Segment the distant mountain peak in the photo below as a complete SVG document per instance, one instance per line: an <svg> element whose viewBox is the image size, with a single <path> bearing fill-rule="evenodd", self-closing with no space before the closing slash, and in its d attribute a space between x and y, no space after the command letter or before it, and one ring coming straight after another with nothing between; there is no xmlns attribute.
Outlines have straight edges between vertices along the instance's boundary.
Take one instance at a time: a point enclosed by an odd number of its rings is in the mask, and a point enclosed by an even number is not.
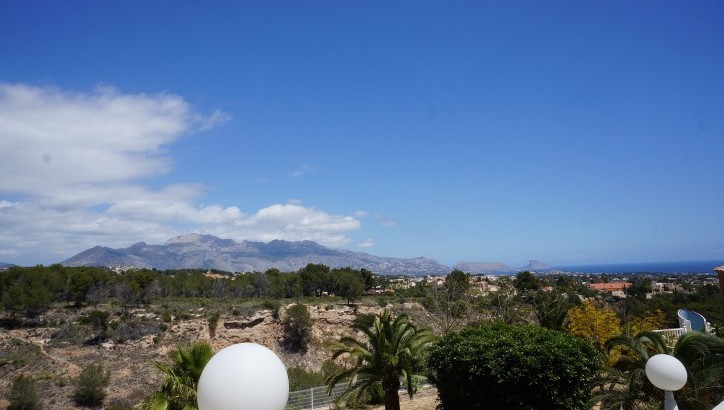
<svg viewBox="0 0 724 410"><path fill-rule="evenodd" d="M127 248L115 249L98 246L82 252L62 262L65 266L131 266L141 268L174 269L193 268L216 269L233 272L244 272L263 271L274 268L284 271L295 271L311 263L323 264L333 268L342 267L364 268L376 273L394 275L431 274L436 275L449 273L451 269L431 259L423 258L408 259L379 257L369 254L330 248L309 240L292 242L279 239L267 243L247 241L237 242L231 239L223 239L210 235L191 233L168 239L164 245L151 245L141 242Z"/></svg>
<svg viewBox="0 0 724 410"><path fill-rule="evenodd" d="M538 260L530 260L528 264L524 267L520 269L525 270L541 270L548 269L550 266L546 263Z"/></svg>
<svg viewBox="0 0 724 410"><path fill-rule="evenodd" d="M501 262L460 262L454 266L454 268L465 272L472 273L486 274L489 273L504 273L513 272L515 269Z"/></svg>

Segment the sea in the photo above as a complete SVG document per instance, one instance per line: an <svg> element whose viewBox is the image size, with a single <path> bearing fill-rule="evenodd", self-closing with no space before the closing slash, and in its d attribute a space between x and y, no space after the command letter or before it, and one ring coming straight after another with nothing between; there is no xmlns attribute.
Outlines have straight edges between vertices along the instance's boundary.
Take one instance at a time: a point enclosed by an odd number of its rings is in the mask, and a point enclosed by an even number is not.
<svg viewBox="0 0 724 410"><path fill-rule="evenodd" d="M714 274L713 269L720 266L724 266L724 259L720 260L696 261L661 262L639 263L596 264L592 265L579 265L557 266L551 268L554 270L571 272L590 273L661 273L684 274Z"/></svg>

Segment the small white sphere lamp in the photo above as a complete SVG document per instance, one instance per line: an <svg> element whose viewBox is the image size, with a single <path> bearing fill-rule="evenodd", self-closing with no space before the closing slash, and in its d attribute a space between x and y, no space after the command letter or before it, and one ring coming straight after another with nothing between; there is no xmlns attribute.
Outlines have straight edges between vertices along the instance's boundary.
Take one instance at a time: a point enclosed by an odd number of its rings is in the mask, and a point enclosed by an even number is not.
<svg viewBox="0 0 724 410"><path fill-rule="evenodd" d="M686 384L687 378L687 372L683 364L673 356L665 354L658 354L648 359L645 366L645 372L648 379L655 386L665 391L665 410L678 410L678 407L674 399L673 392L679 390Z"/></svg>
<svg viewBox="0 0 724 410"><path fill-rule="evenodd" d="M200 377L197 389L198 410L283 410L286 405L289 392L288 377L285 367L277 355L266 347L253 343L240 343L224 348L213 356L206 365Z"/></svg>

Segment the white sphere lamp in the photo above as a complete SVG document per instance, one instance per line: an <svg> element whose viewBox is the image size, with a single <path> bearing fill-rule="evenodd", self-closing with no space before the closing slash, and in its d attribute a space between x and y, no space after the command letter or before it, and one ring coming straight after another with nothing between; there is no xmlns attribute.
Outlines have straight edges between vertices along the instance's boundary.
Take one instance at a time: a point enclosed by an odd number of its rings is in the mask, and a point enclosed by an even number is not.
<svg viewBox="0 0 724 410"><path fill-rule="evenodd" d="M665 354L657 354L648 359L645 366L645 373L650 382L655 386L665 391L665 410L676 410L678 407L674 399L673 392L679 390L686 384L687 378L687 371L683 364L673 356Z"/></svg>
<svg viewBox="0 0 724 410"><path fill-rule="evenodd" d="M198 410L283 410L286 405L289 392L288 377L285 367L277 355L266 347L253 343L240 343L224 348L213 356L206 365L200 377L197 389Z"/></svg>

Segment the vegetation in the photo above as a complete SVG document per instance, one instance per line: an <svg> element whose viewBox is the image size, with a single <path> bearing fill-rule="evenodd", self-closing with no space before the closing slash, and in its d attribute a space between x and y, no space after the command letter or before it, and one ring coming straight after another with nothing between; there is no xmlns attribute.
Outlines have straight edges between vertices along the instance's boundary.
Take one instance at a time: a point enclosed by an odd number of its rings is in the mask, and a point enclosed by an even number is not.
<svg viewBox="0 0 724 410"><path fill-rule="evenodd" d="M301 304L294 304L288 308L283 322L284 326L284 345L287 350L293 352L305 352L312 337L312 320L306 306Z"/></svg>
<svg viewBox="0 0 724 410"><path fill-rule="evenodd" d="M311 318L304 303L324 304L329 310L337 303L358 301L364 289L395 287L406 282L404 278L375 277L370 271L310 264L294 272L282 272L276 269L234 275L206 276L206 270L132 270L119 274L100 268L51 266L13 267L0 272L0 302L5 314L0 317L0 326L6 328L29 327L53 327L48 346L54 349L70 346L95 345L108 340L119 343L152 335L156 344L174 340L176 333L162 334L178 322L205 315L210 337L214 337L221 315L246 316L260 309L271 309L274 318L284 325L283 347L290 352L305 352L311 340ZM651 405L646 380L624 363L634 357L633 336L649 330L678 326L676 311L683 308L698 311L724 333L724 311L718 289L712 285L711 277L630 275L625 280L632 282L624 298L594 291L586 287L586 282L624 280L616 275L579 276L565 275L536 275L530 272L494 279L470 275L456 269L440 282L419 281L414 286L367 298L364 304L385 308L391 303L398 309L407 309L405 302L419 302L427 311L408 310L417 323L423 323L442 334L459 331L472 323L490 323L496 321L519 325L534 325L553 330L564 330L588 340L607 356L606 368L595 392L606 397L606 403L616 403L616 394L636 406ZM680 407L687 410L705 408L695 403L711 403L724 396L721 368L700 362L690 369L690 379L681 395L688 399ZM33 370L47 359L35 344L10 338L6 350L0 352L0 365L9 371L9 377ZM170 409L193 405L181 392L195 392L195 379L172 366L157 365L167 376L166 383L153 396ZM336 375L383 359L359 360L362 355L352 355L350 350L361 347L348 340L345 347L355 365L344 369L315 371L299 368L289 368L290 386L294 389L333 380ZM368 402L374 395L384 401L383 377L365 386L358 383L349 386L346 400ZM355 318L353 330L386 333L379 326L380 315L360 313ZM675 293L649 295L653 281L676 284ZM417 360L412 366L412 374L426 374L425 366ZM377 351L364 332L361 341L369 352ZM717 358L716 347L708 346L709 362ZM163 320L136 314L139 307ZM47 376L35 374L35 379L46 385ZM111 405L121 408L128 407L129 403L120 401ZM281 307L293 301L297 302L286 312ZM349 383L350 379L342 377L337 383ZM652 389L653 400L658 403L657 393ZM365 381L363 370L357 380ZM612 337L620 342L605 343ZM52 307L52 315L44 314ZM611 386L620 386L612 392Z"/></svg>
<svg viewBox="0 0 724 410"><path fill-rule="evenodd" d="M442 410L471 410L495 408L524 409L591 409L586 406L590 396L590 384L600 364L599 355L593 346L583 340L561 332L554 331L531 325L510 325L501 323L466 328L458 333L452 333L445 336L432 347L427 363L432 383L437 387Z"/></svg>
<svg viewBox="0 0 724 410"><path fill-rule="evenodd" d="M287 369L287 373L289 380L289 387L290 391L293 391L315 387L324 385L327 379L334 374L343 370L341 366L330 360L328 360L323 363L320 371L312 371L299 366L292 366Z"/></svg>
<svg viewBox="0 0 724 410"><path fill-rule="evenodd" d="M108 386L110 379L110 371L104 371L102 364L90 364L85 367L74 381L75 388L73 396L73 399L77 405L89 407L101 407L106 396L105 387Z"/></svg>
<svg viewBox="0 0 724 410"><path fill-rule="evenodd" d="M683 335L676 343L673 348L669 348L666 341L659 334L651 332L642 332L635 337L619 336L611 339L605 344L610 351L619 347L622 353L613 365L605 368L598 383L597 393L591 403L600 403L603 410L654 408L661 402L662 392L649 382L645 374L645 363L654 354L671 354L679 359L687 370L688 378L687 383L677 396L678 407L683 410L710 410L724 398L724 340L711 335L695 332Z"/></svg>
<svg viewBox="0 0 724 410"><path fill-rule="evenodd" d="M203 342L177 348L172 354L173 362L170 367L158 362L155 363L156 367L164 373L165 377L160 391L151 394L142 402L141 409L146 410L195 410L197 405L196 393L199 379L204 368L213 355L213 351L208 343Z"/></svg>
<svg viewBox="0 0 724 410"><path fill-rule="evenodd" d="M445 278L443 287L428 287L423 300L423 303L426 308L436 319L436 326L444 333L450 332L463 324L471 308L471 298L469 292L470 288L469 275L459 270L454 270Z"/></svg>
<svg viewBox="0 0 724 410"><path fill-rule="evenodd" d="M341 268L331 269L323 265L310 264L296 272L281 272L275 269L218 278L212 278L205 275L206 271L198 269L161 271L145 269L131 270L119 276L106 269L85 267L64 267L58 264L45 267L41 265L33 267L12 267L0 273L0 299L3 309L15 315L23 315L33 320L55 303L63 303L77 307L88 305L96 306L106 302L113 301L121 305L127 315L130 308L139 304L148 304L155 300L174 297L189 298L283 298L320 297L324 295L335 295L345 298L349 304L360 297L364 290L375 286L377 282L372 273L364 269Z"/></svg>
<svg viewBox="0 0 724 410"><path fill-rule="evenodd" d="M393 316L386 310L377 316L371 328L358 324L352 326L366 337L363 341L351 337L343 337L340 341L344 346L336 350L333 355L332 360L346 354L354 362L352 366L330 376L327 381L329 393L338 382L348 380L348 387L342 394L340 399L351 396L355 399L379 386L384 390L384 402L386 410L400 410L398 391L401 385L401 379L404 379L406 389L411 398L414 393L414 381L423 368L423 360L432 338L428 332L413 325L405 315Z"/></svg>
<svg viewBox="0 0 724 410"><path fill-rule="evenodd" d="M210 338L213 339L215 335L216 330L218 326L218 322L220 318L220 313L217 312L213 314L208 318L209 334Z"/></svg>
<svg viewBox="0 0 724 410"><path fill-rule="evenodd" d="M32 377L21 374L13 378L11 388L8 397L9 403L8 410L37 410L41 409L40 401L36 391L35 382Z"/></svg>
<svg viewBox="0 0 724 410"><path fill-rule="evenodd" d="M602 352L606 351L605 345L607 340L621 333L621 322L616 312L609 308L603 307L597 307L593 301L587 299L581 306L575 307L569 310L567 315L568 321L568 329L571 334L585 338L589 340Z"/></svg>

